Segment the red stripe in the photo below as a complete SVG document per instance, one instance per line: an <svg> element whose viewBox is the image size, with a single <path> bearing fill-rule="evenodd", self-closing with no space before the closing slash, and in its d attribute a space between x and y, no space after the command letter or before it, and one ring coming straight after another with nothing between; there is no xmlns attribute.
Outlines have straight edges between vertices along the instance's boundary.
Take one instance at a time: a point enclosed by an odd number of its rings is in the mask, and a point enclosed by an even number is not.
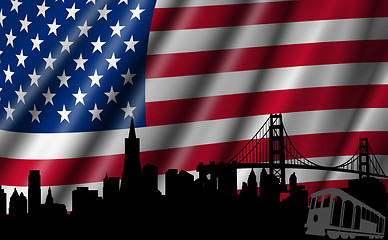
<svg viewBox="0 0 388 240"><path fill-rule="evenodd" d="M260 3L197 7L171 8L160 8L155 9L151 27L151 31L157 31L222 27L275 23L338 19L359 18L388 17L388 2L385 0L301 0L297 1L291 1Z"/></svg>
<svg viewBox="0 0 388 240"><path fill-rule="evenodd" d="M25 160L4 158L0 158L0 184L14 186L27 186L28 172L32 169L40 169L42 185L47 186L85 183L102 181L107 172L109 176L116 177L121 177L124 158L123 154L118 155L90 157L86 158L42 160ZM141 154L142 167L148 163L156 165L160 174L164 174L167 170L172 168L181 169L188 171L195 170L199 162L209 163L210 161L225 162L232 158L248 141L237 141L235 142L230 142L178 148L143 152ZM359 137L368 137L370 143L376 155L388 155L388 149L385 144L388 137L388 132L349 132L347 133L329 133L306 135L291 136L291 141L306 158L317 157L349 155L354 154L358 146Z"/></svg>
<svg viewBox="0 0 388 240"><path fill-rule="evenodd" d="M229 95L166 101L156 102L150 102L146 104L147 124L149 126L210 120L270 114L274 112L286 113L291 112L321 110L336 109L359 108L388 108L388 102L385 97L388 96L388 85L363 85L361 86L348 86L326 87L285 90L251 93Z"/></svg>
<svg viewBox="0 0 388 240"><path fill-rule="evenodd" d="M388 40L364 40L362 41L348 41L287 45L237 49L170 54L152 55L147 55L146 78L156 78L227 72L261 69L313 65L366 62L384 62L388 61Z"/></svg>

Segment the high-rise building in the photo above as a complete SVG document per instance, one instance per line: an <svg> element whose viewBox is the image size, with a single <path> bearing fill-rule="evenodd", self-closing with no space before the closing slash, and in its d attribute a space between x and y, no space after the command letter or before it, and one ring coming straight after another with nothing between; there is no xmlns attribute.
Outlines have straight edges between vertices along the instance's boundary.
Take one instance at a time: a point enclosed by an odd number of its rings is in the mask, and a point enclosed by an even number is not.
<svg viewBox="0 0 388 240"><path fill-rule="evenodd" d="M38 170L31 170L29 171L28 182L28 213L32 215L39 214L41 202L41 182L40 171Z"/></svg>
<svg viewBox="0 0 388 240"><path fill-rule="evenodd" d="M43 204L42 204L40 209L41 211L40 215L46 217L46 218L53 217L63 217L67 215L67 210L65 205L63 204L54 203L54 200L52 194L51 188L49 187L47 196L46 197L46 202Z"/></svg>
<svg viewBox="0 0 388 240"><path fill-rule="evenodd" d="M103 180L103 200L112 204L118 201L119 193L119 189L120 179L117 177L108 177L107 173L105 177Z"/></svg>
<svg viewBox="0 0 388 240"><path fill-rule="evenodd" d="M126 199L131 198L131 196L139 194L141 187L141 178L142 176L140 160L140 139L136 137L135 129L134 124L134 120L132 119L128 138L125 139L125 158L122 175L121 182L120 192L122 196Z"/></svg>
<svg viewBox="0 0 388 240"><path fill-rule="evenodd" d="M23 216L27 214L27 200L23 193L22 193L19 195L16 189L16 187L10 199L9 214L11 216Z"/></svg>
<svg viewBox="0 0 388 240"><path fill-rule="evenodd" d="M143 197L156 200L157 198L158 200L161 195L161 193L158 188L158 167L150 164L146 164L143 168L142 185L143 189L142 194L144 195Z"/></svg>
<svg viewBox="0 0 388 240"><path fill-rule="evenodd" d="M72 212L71 214L75 216L90 216L95 215L100 213L100 209L102 208L102 197L97 196L99 195L97 190L91 190L90 191L88 187L77 187L77 189L72 191Z"/></svg>
<svg viewBox="0 0 388 240"><path fill-rule="evenodd" d="M257 198L258 192L258 184L256 178L256 174L255 174L253 169L252 169L249 175L248 180L248 185L247 183L248 190L248 194L251 199L253 199Z"/></svg>

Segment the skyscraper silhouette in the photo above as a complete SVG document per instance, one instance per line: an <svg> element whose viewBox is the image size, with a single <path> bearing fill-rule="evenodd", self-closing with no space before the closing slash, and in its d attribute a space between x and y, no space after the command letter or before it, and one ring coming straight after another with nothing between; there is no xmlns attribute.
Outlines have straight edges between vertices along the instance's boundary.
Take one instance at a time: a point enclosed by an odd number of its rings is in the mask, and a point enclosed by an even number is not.
<svg viewBox="0 0 388 240"><path fill-rule="evenodd" d="M132 119L128 138L125 139L125 157L122 175L120 191L121 195L124 199L128 199L135 195L139 193L141 186L141 178L142 176L140 160L140 139L136 137L135 129L134 124L134 120Z"/></svg>
<svg viewBox="0 0 388 240"><path fill-rule="evenodd" d="M9 215L12 216L25 216L27 213L27 200L23 193L18 194L16 187L10 199L9 208Z"/></svg>
<svg viewBox="0 0 388 240"><path fill-rule="evenodd" d="M54 218L59 219L57 218L64 217L67 215L67 210L65 205L63 204L54 203L54 200L52 195L52 191L50 187L49 187L45 203L40 206L40 216L43 216L49 219Z"/></svg>
<svg viewBox="0 0 388 240"><path fill-rule="evenodd" d="M29 171L28 182L28 210L29 214L34 215L35 215L39 214L41 202L41 182L40 171L38 170L31 170Z"/></svg>

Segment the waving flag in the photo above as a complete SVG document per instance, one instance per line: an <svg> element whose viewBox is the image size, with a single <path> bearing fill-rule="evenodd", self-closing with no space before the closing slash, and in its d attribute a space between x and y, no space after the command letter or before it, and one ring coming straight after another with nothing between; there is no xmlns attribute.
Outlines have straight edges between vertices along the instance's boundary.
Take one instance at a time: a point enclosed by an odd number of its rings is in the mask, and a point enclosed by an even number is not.
<svg viewBox="0 0 388 240"><path fill-rule="evenodd" d="M22 188L27 184L28 169L41 169L42 185L53 186L53 196L57 201L66 203L70 210L70 191L81 184L99 189L106 172L110 176L121 176L124 148L124 139L128 134L129 124L133 116L141 144L141 164L151 163L158 166L160 175L171 167L193 172L198 162L227 161L248 141L267 118L269 113L283 112L284 124L294 144L304 156L320 164L337 165L355 152L359 137L367 137L382 166L387 169L385 143L388 129L387 92L388 1L379 0L194 0L129 1L125 0L74 0L70 1L38 0L31 1L5 0L0 4L0 142L0 182L10 193L14 186ZM305 170L297 173L299 180L312 188L318 184L342 185L341 180L355 177L351 175ZM241 181L248 177L240 174Z"/></svg>

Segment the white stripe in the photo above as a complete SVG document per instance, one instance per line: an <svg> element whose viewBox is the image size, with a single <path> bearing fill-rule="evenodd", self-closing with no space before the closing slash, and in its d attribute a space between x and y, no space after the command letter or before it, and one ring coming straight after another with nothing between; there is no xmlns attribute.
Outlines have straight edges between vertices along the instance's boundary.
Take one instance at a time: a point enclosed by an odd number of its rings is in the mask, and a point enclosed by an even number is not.
<svg viewBox="0 0 388 240"><path fill-rule="evenodd" d="M0 156L4 157L22 159L46 159L73 158L119 154L124 153L124 138L128 136L128 130L116 130L99 132L81 133L41 134L14 133L0 130ZM136 129L137 135L141 140L141 151L147 151L194 146L208 144L245 140L250 139L266 120L268 115L217 120L149 127ZM284 123L289 135L296 135L339 132L368 131L388 131L388 109L384 108L372 109L355 109L333 110L301 112L283 114Z"/></svg>
<svg viewBox="0 0 388 240"><path fill-rule="evenodd" d="M225 95L257 92L318 87L384 84L388 84L388 63L383 62L377 63L359 63L306 66L269 69L246 71L218 73L214 74L197 75L163 78L146 79L146 102L165 101L178 99L206 97Z"/></svg>
<svg viewBox="0 0 388 240"><path fill-rule="evenodd" d="M258 47L278 45L312 43L359 40L365 40L388 39L388 31L380 31L388 28L388 18L362 18L360 19L323 20L317 21L269 24L242 26L199 29L181 30L163 31L151 32L148 49L148 55L217 50L243 48Z"/></svg>
<svg viewBox="0 0 388 240"><path fill-rule="evenodd" d="M166 8L187 7L192 7L207 6L224 5L243 4L254 3L275 2L290 1L294 1L292 0L221 0L223 1L217 0L157 0L155 8Z"/></svg>

